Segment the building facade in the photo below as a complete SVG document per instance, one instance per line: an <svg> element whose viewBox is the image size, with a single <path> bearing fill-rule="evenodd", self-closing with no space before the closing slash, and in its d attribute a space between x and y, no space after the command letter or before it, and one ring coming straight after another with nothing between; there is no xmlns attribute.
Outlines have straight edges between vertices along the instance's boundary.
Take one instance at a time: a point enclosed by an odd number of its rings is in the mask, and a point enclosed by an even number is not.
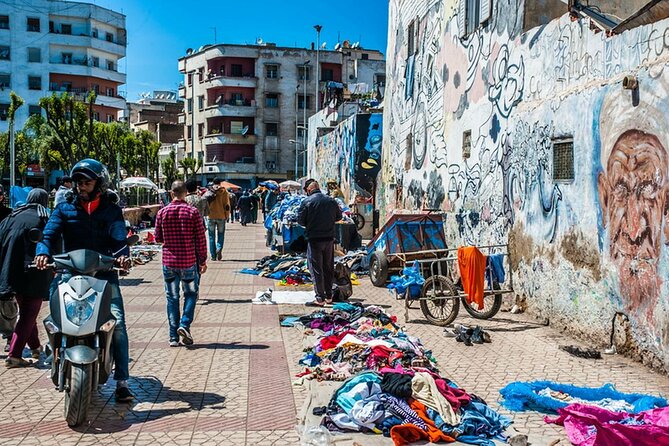
<svg viewBox="0 0 669 446"><path fill-rule="evenodd" d="M84 101L89 91L95 91L97 95L94 107L95 118L106 123L116 119L125 108L125 101L121 87L126 81L126 74L119 71L119 60L126 56L126 32L124 15L92 4L51 0L33 0L27 1L9 0L2 3L0 10L0 131L8 131L7 112L9 104L9 93L13 90L24 99L24 105L16 112L16 127L20 129L30 114L40 113L39 99L54 93L68 92Z"/></svg>
<svg viewBox="0 0 669 446"><path fill-rule="evenodd" d="M666 1L601 1L592 9L580 1L411 0L389 3L388 80L385 97L382 178L377 196L384 218L397 209L444 209L450 246L509 243L515 291L531 311L601 347L612 340L620 350L657 367L669 368L669 201L669 68L668 9Z"/></svg>
<svg viewBox="0 0 669 446"><path fill-rule="evenodd" d="M180 144L188 157L192 155L204 161L203 175L210 179L216 176L252 185L259 179L291 179L301 176L306 170L305 160L308 119L316 110L316 101L322 107L335 100L327 93L345 84L368 90L385 81L385 62L380 52L355 48L348 44L335 51L279 47L272 44L252 45L220 45L202 47L179 60L179 69L184 75L184 82L179 95L185 99L185 109L182 121L185 126L184 137ZM320 82L315 81L318 56Z"/></svg>

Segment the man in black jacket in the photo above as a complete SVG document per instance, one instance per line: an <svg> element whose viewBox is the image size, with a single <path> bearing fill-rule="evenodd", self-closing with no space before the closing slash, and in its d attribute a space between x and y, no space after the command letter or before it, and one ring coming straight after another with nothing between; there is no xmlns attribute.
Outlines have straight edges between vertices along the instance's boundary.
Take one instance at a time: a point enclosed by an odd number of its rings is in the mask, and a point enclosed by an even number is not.
<svg viewBox="0 0 669 446"><path fill-rule="evenodd" d="M342 219L342 213L336 201L332 198L322 193L318 182L312 178L305 182L304 190L308 196L301 204L298 213L298 223L306 228L305 234L308 242L307 251L308 264L314 285L316 301L313 305L322 306L332 303L332 288L334 277L334 253L335 223Z"/></svg>

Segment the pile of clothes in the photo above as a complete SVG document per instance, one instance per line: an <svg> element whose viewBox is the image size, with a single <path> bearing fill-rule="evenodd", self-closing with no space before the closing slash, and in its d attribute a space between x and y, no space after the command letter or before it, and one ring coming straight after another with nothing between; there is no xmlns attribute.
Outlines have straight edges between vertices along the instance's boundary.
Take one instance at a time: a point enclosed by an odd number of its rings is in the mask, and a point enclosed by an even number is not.
<svg viewBox="0 0 669 446"><path fill-rule="evenodd" d="M335 303L331 312L321 310L305 316L284 318L282 326L303 325L307 334L317 335L317 340L300 361L307 368L299 375L304 379L344 381L332 397L328 406L315 408L313 412L323 416L321 424L330 431L353 431L383 434L392 438L395 445L403 445L419 440L452 442L456 440L467 443L488 446L494 446L492 439L504 440L503 431L511 422L495 412L482 399L459 388L456 384L440 375L430 351L425 349L420 340L407 334L396 325L396 318L385 313L381 307L347 303Z"/></svg>
<svg viewBox="0 0 669 446"><path fill-rule="evenodd" d="M666 399L651 395L618 392L613 385L607 384L598 388L582 387L548 381L536 381L534 382L514 382L504 387L500 392L504 398L503 405L511 410L533 410L548 413L558 413L558 418L545 417L546 422L564 426L568 437L575 446L640 446L669 445L669 410Z"/></svg>
<svg viewBox="0 0 669 446"><path fill-rule="evenodd" d="M134 265L142 265L147 263L152 260L156 255L162 251L162 246L157 244L147 244L143 245L135 245L130 247L132 261Z"/></svg>
<svg viewBox="0 0 669 446"><path fill-rule="evenodd" d="M282 281L282 280L289 281L295 284L311 283L311 277L308 270L306 258L298 255L287 254L279 256L276 254L264 257L256 264L255 268L246 268L239 271L242 273L256 275Z"/></svg>
<svg viewBox="0 0 669 446"><path fill-rule="evenodd" d="M359 249L361 250L351 251L342 256L335 257L335 261L343 263L353 272L357 273L358 276L363 275L369 274L369 264L368 255L366 249Z"/></svg>
<svg viewBox="0 0 669 446"><path fill-rule="evenodd" d="M420 298L423 286L425 282L420 270L420 265L418 262L414 262L411 266L404 267L401 275L394 275L390 277L390 281L386 288L395 291L398 298L406 298L415 299Z"/></svg>

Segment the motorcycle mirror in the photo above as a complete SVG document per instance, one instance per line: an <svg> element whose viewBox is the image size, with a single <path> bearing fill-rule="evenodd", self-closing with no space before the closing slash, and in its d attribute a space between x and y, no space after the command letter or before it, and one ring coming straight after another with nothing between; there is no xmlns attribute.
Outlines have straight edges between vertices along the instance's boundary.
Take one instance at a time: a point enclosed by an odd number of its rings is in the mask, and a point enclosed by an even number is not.
<svg viewBox="0 0 669 446"><path fill-rule="evenodd" d="M126 240L127 245L130 246L137 244L139 242L140 238L137 234L132 234L134 235L129 236Z"/></svg>
<svg viewBox="0 0 669 446"><path fill-rule="evenodd" d="M37 243L42 241L43 237L43 234L41 230L37 228L33 228L29 230L28 236L29 240L33 243Z"/></svg>

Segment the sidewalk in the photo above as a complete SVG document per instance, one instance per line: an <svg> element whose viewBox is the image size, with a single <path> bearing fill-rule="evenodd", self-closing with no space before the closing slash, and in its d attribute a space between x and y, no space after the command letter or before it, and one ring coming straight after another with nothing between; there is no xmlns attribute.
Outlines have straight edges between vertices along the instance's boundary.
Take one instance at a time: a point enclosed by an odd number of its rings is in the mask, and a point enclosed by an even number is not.
<svg viewBox="0 0 669 446"><path fill-rule="evenodd" d="M271 280L236 272L268 254L260 224L243 228L238 224L227 225L223 262L211 262L202 282L195 323L191 329L196 342L192 348L169 348L164 293L159 259L137 268L122 283L130 339L131 387L137 398L133 405L116 404L113 399L114 382L110 382L95 396L89 424L76 430L70 429L63 420L63 395L54 390L46 369L0 369L0 445L168 445L295 445L300 444L295 429L295 416L306 396L306 390L290 383L301 369L296 363L301 356L302 340L299 330L279 327L279 314L304 314L306 309L300 306L250 305L256 291L272 286ZM468 347L442 336L440 328L426 324L419 310L413 310L407 332L421 338L439 361L440 371L464 388L482 397L494 408L498 408L499 389L510 381L545 379L592 386L613 382L620 391L647 392L669 396L669 379L619 356L607 357L598 361L575 358L559 350L557 346L575 342L552 329L529 321L524 316L501 313L496 320L482 322L492 333L493 343ZM534 445L548 444L554 439L561 439L560 446L569 444L558 427L545 424L538 413L511 414L517 431L530 434ZM362 285L354 287L353 300L382 305L402 323L404 311L401 301L394 301L386 290L372 287L368 279L362 278ZM365 437L357 444L392 444L391 440L375 437ZM461 315L458 322L474 323Z"/></svg>

